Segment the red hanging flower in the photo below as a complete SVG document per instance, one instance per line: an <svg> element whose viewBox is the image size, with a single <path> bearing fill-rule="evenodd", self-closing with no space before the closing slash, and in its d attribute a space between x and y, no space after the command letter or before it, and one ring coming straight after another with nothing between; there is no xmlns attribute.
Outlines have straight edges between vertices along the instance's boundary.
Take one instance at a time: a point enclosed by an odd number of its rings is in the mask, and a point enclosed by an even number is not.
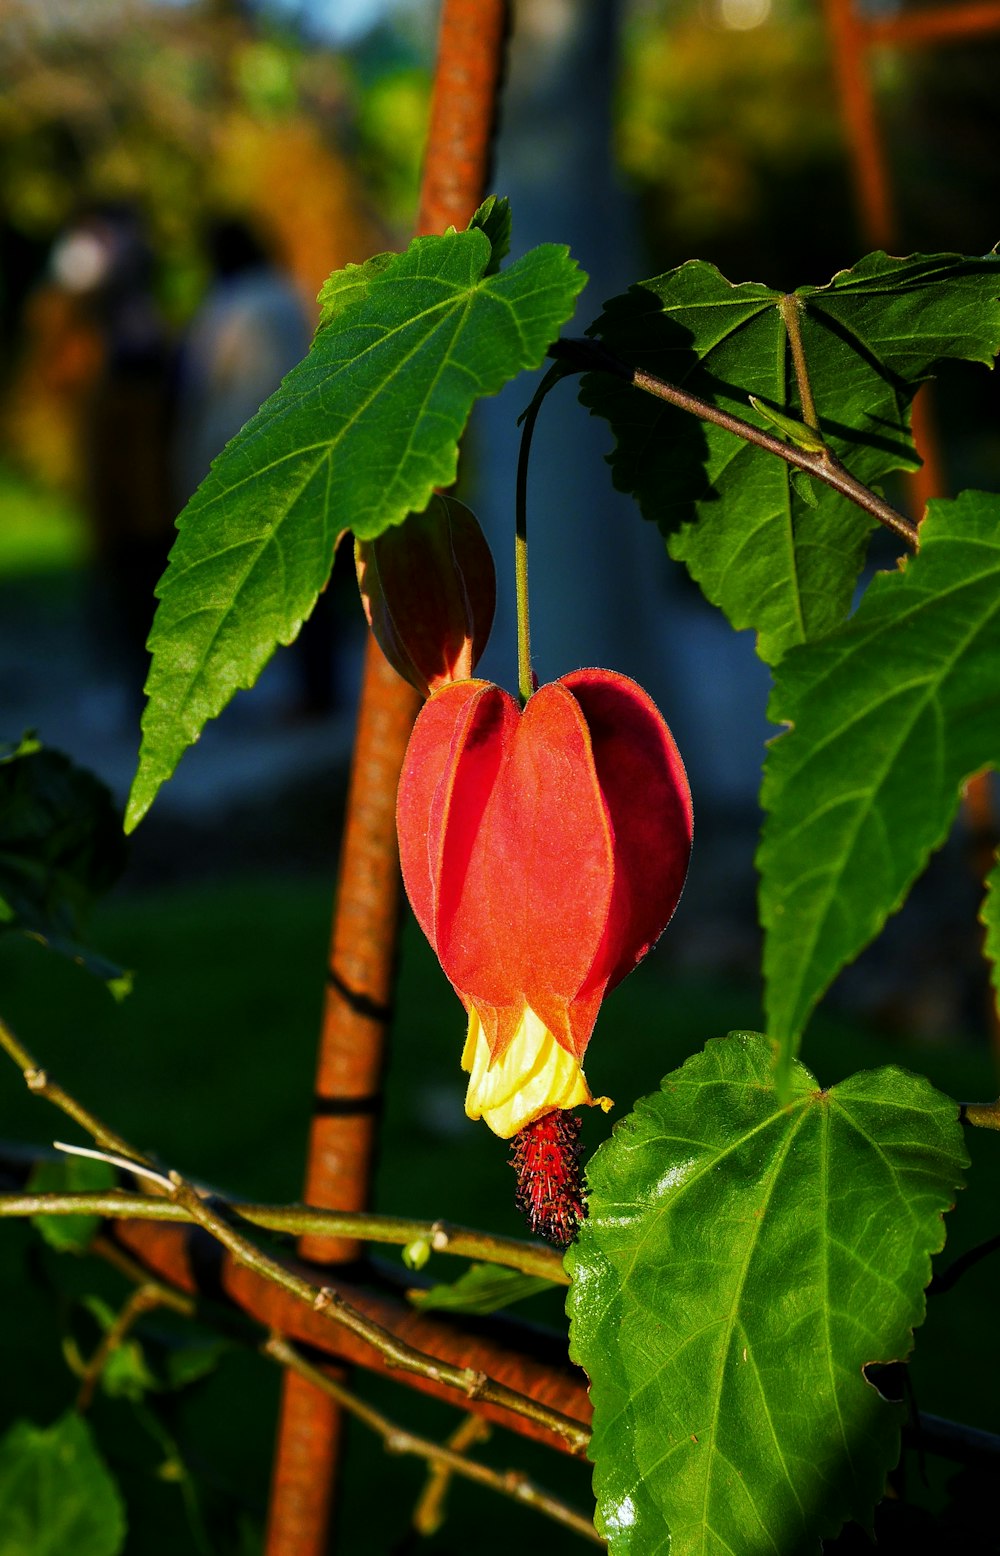
<svg viewBox="0 0 1000 1556"><path fill-rule="evenodd" d="M465 1110L506 1139L552 1110L594 1103L580 1065L603 998L643 957L670 919L681 893L691 847L692 811L686 775L671 733L652 701L636 683L612 671L579 670L539 689L523 709L500 687L476 679L452 683L435 692L418 715L404 763L396 809L403 877L414 912L470 1016L462 1067L471 1072Z"/></svg>

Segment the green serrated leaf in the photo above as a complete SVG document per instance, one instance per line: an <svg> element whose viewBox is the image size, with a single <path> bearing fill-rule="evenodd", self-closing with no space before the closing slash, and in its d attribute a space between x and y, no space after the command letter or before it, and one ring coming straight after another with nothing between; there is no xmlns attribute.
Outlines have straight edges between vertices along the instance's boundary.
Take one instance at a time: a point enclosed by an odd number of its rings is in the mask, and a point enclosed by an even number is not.
<svg viewBox="0 0 1000 1556"><path fill-rule="evenodd" d="M39 1428L27 1421L17 1422L0 1442L0 1556L119 1556L125 1541L125 1512L118 1489L97 1449L87 1422L71 1411L49 1428Z"/></svg>
<svg viewBox="0 0 1000 1556"><path fill-rule="evenodd" d="M30 735L18 744L0 747L0 933L19 933L78 963L114 987L128 976L120 966L87 947L82 938L87 918L94 901L114 883L124 866L126 853L119 815L107 786L61 753L43 747Z"/></svg>
<svg viewBox="0 0 1000 1556"><path fill-rule="evenodd" d="M476 398L496 393L519 371L539 366L586 280L563 247L545 244L497 274L488 274L494 248L484 231L421 238L328 300L329 321L304 359L219 457L178 521L179 534L158 591L160 602L150 640L153 657L139 766L127 809L127 828L135 827L185 750L238 689L251 685L278 644L292 641L328 578L338 537L345 529L367 539L425 507L435 487L451 485L456 473L458 441Z"/></svg>
<svg viewBox="0 0 1000 1556"><path fill-rule="evenodd" d="M771 1045L755 1033L711 1041L618 1125L588 1168L589 1215L569 1253L571 1354L590 1374L598 1525L616 1556L809 1556L849 1518L867 1524L898 1454L902 1411L884 1401L862 1374L865 1364L905 1358L922 1317L931 1256L944 1245L942 1214L951 1204L966 1163L956 1105L921 1079L892 1068L855 1076L825 1092L806 1069L795 1066L788 1104L781 1104L771 1081Z"/></svg>
<svg viewBox="0 0 1000 1556"><path fill-rule="evenodd" d="M509 253L512 233L512 217L510 203L507 198L490 195L478 208L469 224L470 228L477 228L485 233L491 242L492 256L485 273L490 274L498 272L502 261Z"/></svg>
<svg viewBox="0 0 1000 1556"><path fill-rule="evenodd" d="M581 383L582 402L610 421L618 445L610 458L616 486L637 496L643 514L664 530L670 550L736 628L755 628L761 657L775 664L790 645L815 640L840 625L848 613L873 521L848 501L816 482L816 507L804 502L785 462L720 428L704 423L612 377L592 372ZM909 427L909 402L938 359L950 357L990 362L1000 346L1000 256L970 259L948 254L895 259L876 252L823 287L802 287L796 294L805 358L824 442L860 480L871 486L890 471L918 464ZM801 414L781 313L782 295L760 284L732 285L710 264L694 260L611 301L592 330L616 355L768 430L778 408L798 424Z"/></svg>
<svg viewBox="0 0 1000 1556"><path fill-rule="evenodd" d="M373 285L397 256L395 252L389 251L372 256L360 264L350 263L341 269L332 273L322 286L317 299L320 306L320 316L317 327L318 332L324 329L351 303L358 303L368 296Z"/></svg>
<svg viewBox="0 0 1000 1556"><path fill-rule="evenodd" d="M102 1192L115 1186L117 1182L116 1170L108 1163L74 1155L65 1155L58 1160L39 1162L32 1171L28 1186L31 1193ZM45 1240L56 1251L82 1252L88 1247L100 1224L100 1217L87 1215L43 1215L32 1216L32 1222Z"/></svg>
<svg viewBox="0 0 1000 1556"><path fill-rule="evenodd" d="M443 1309L485 1315L551 1288L552 1283L541 1277L527 1275L518 1271L487 1264L474 1264L453 1282L438 1284L427 1290L411 1290L408 1294L410 1301L422 1308Z"/></svg>
<svg viewBox="0 0 1000 1556"><path fill-rule="evenodd" d="M853 619L835 635L791 652L776 670L769 718L794 727L769 744L761 800L767 813L758 859L768 1026L786 1068L814 1005L838 971L872 940L948 831L965 777L1000 762L1000 497L969 491L954 501L933 501L921 530L921 549L899 572L877 574Z"/></svg>

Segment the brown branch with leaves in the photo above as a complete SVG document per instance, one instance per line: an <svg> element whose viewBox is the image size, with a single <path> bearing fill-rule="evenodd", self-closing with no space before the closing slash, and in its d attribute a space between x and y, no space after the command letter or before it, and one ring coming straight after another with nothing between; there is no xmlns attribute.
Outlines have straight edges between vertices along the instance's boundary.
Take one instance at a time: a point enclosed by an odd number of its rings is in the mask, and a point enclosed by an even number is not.
<svg viewBox="0 0 1000 1556"><path fill-rule="evenodd" d="M31 1093L49 1102L75 1122L103 1147L112 1161L160 1184L166 1196L228 1253L234 1278L246 1271L256 1277L258 1300L268 1288L273 1295L260 1302L260 1316L269 1327L302 1339L327 1338L332 1323L348 1337L344 1350L360 1343L362 1359L370 1365L368 1351L375 1351L385 1369L406 1371L449 1397L460 1397L525 1419L573 1453L584 1453L590 1434L579 1420L549 1405L540 1394L524 1393L490 1374L475 1356L455 1360L427 1351L397 1324L383 1322L377 1306L355 1302L343 1285L335 1289L299 1264L274 1257L244 1235L236 1223L237 1218L222 1201L213 1201L175 1170L162 1170L57 1083L0 1019L0 1046L20 1069ZM191 1262L183 1273L161 1268L152 1257L148 1267L157 1275L189 1292L199 1288ZM119 1241L136 1253L143 1248L136 1229L128 1222L119 1231Z"/></svg>

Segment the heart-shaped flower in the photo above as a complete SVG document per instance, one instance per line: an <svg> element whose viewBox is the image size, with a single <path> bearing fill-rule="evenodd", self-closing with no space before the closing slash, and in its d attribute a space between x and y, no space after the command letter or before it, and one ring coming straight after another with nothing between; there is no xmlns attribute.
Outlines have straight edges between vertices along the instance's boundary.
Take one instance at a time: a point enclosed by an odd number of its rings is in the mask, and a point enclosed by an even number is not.
<svg viewBox="0 0 1000 1556"><path fill-rule="evenodd" d="M670 919L681 893L690 854L693 815L686 775L671 733L649 696L627 676L587 668L539 688L522 710L510 695L494 684L472 679L442 686L421 709L409 742L400 783L397 817L403 878L414 912L470 1016L463 1065L471 1074L465 1109L506 1139L548 1112L594 1102L580 1065L603 998L643 957Z"/></svg>

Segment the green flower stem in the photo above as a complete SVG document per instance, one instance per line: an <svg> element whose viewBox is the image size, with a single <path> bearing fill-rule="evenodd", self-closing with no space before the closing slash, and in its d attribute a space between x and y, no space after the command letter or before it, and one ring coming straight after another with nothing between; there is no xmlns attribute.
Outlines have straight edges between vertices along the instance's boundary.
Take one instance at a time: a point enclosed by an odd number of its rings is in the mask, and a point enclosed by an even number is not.
<svg viewBox="0 0 1000 1556"><path fill-rule="evenodd" d="M524 416L516 479L515 514L515 579L517 634L518 688L520 704L523 708L534 690L531 656L528 592L527 505L527 474L531 440L541 401L536 395Z"/></svg>
<svg viewBox="0 0 1000 1556"><path fill-rule="evenodd" d="M167 1172L172 1200L228 1250L236 1262L247 1267L372 1346L388 1366L419 1375L456 1390L468 1398L491 1403L535 1422L564 1440L572 1453L585 1453L591 1433L565 1415L506 1386L473 1367L459 1367L415 1349L352 1306L332 1286L319 1287L256 1247L232 1223L232 1212L207 1204L195 1187L174 1170ZM151 1168L151 1162L51 1080L1 1019L0 1044L22 1071L29 1088L75 1120L112 1153Z"/></svg>
<svg viewBox="0 0 1000 1556"><path fill-rule="evenodd" d="M404 1246L416 1241L426 1242L432 1251L496 1264L564 1286L570 1284L559 1252L527 1241L500 1237L440 1221L430 1222L369 1214L326 1211L306 1206L285 1206L228 1202L226 1212L249 1224L270 1231L295 1235L344 1236L367 1242ZM101 1192L0 1193L0 1218L45 1215L93 1215L108 1219L134 1219L185 1222L193 1219L187 1210L172 1199L113 1190Z"/></svg>
<svg viewBox="0 0 1000 1556"><path fill-rule="evenodd" d="M597 343L588 340L559 339L548 352L560 362L573 362L577 371L605 371L705 421L715 424L815 477L850 500L900 537L915 550L919 548L919 533L916 525L852 475L836 456L825 447L819 451L803 450L730 413L723 411L694 395L653 375L629 366Z"/></svg>
<svg viewBox="0 0 1000 1556"><path fill-rule="evenodd" d="M519 698L523 708L535 689L531 660L528 590L527 508L527 479L531 444L538 413L548 392L569 371L563 363L556 363L545 375L530 403L519 419L522 431L516 477L515 514L515 569Z"/></svg>
<svg viewBox="0 0 1000 1556"><path fill-rule="evenodd" d="M415 1456L529 1506L603 1548L607 1545L590 1520L536 1485L517 1471L499 1473L451 1448L420 1437L398 1426L355 1395L327 1373L311 1365L295 1346L278 1336L272 1336L261 1348L266 1356L298 1374L337 1401L343 1409L377 1433L390 1454Z"/></svg>

